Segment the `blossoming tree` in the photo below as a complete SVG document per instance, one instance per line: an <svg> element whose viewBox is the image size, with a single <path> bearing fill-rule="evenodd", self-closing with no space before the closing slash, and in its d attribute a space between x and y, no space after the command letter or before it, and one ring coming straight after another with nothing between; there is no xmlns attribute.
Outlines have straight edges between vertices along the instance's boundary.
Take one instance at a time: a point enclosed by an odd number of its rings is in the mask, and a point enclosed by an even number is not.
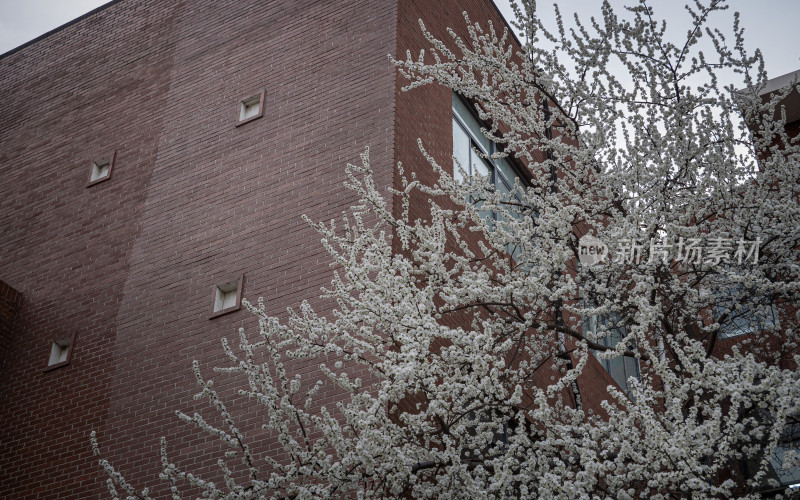
<svg viewBox="0 0 800 500"><path fill-rule="evenodd" d="M253 448L202 366L194 365L201 392L221 417L215 426L196 413L179 418L220 439L230 450L219 459L221 480L214 482L172 464L163 443L163 476L178 499L184 486L214 498L410 497L417 498L599 498L756 497L766 491L786 495L797 478L796 456L800 410L797 342L800 232L798 140L787 137L779 104L792 88L760 97L766 78L759 53L746 53L738 22L731 41L707 26L725 6L722 1L698 2L687 8L692 20L680 44L671 42L656 14L645 2L619 13L605 3L601 16L567 31L560 17L554 31L545 30L530 0L515 6L524 50L516 51L507 34L468 19L470 37L438 40L421 26L432 47L425 54L396 62L412 93L417 86L441 84L467 99L485 124L484 136L502 146L493 159L511 156L531 173L507 193L450 158L426 157L439 176L436 185L424 185L409 175L400 190L388 192L374 185L366 151L360 165L348 165L349 186L362 199L339 224L316 224L337 271L325 295L337 304L333 314L319 315L305 302L285 323L267 315L263 302L246 305L259 320L259 332L240 332L237 345L222 343L231 363L216 370L240 376L243 394L261 408L265 428L282 452L270 457ZM635 376L608 385L597 407L585 403L580 382L591 365L616 359L636 364ZM128 497L148 499L102 458L114 496L120 487ZM318 392L327 385L337 386L343 396L333 404L317 403ZM429 218L410 220L409 205L423 201L431 206ZM291 373L296 357L319 365L317 372ZM386 196L394 196L400 213L387 209Z"/></svg>

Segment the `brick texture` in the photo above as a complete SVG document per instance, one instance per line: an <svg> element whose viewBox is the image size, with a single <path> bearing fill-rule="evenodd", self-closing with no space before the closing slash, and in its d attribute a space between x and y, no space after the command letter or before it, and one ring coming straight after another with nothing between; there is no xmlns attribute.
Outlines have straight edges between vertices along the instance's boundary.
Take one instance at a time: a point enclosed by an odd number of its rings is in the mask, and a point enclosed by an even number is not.
<svg viewBox="0 0 800 500"><path fill-rule="evenodd" d="M6 354L12 341L12 334L16 315L21 303L22 297L20 293L4 282L0 280L0 374L5 363Z"/></svg>

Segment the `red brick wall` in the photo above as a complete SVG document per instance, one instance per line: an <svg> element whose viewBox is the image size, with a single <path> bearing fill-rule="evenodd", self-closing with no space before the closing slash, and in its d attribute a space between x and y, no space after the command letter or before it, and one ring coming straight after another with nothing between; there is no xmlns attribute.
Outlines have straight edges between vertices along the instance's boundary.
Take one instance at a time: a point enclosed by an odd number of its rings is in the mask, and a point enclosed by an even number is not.
<svg viewBox="0 0 800 500"><path fill-rule="evenodd" d="M317 233L299 218L303 212L315 220L331 220L356 200L343 186L345 162L355 162L368 144L378 181L389 186L393 169L394 70L386 57L395 50L396 9L380 0L251 2L234 1L174 2L124 0L0 59L0 163L4 173L0 189L0 274L27 297L0 380L0 498L86 498L104 496L104 478L91 455L88 433L96 429L106 456L138 486L158 485L158 436L167 436L175 463L197 470L217 467L206 454L208 439L178 422L173 410L213 412L191 398L197 392L190 361L198 359L208 375L222 356L220 338L235 337L238 326L256 326L245 310L209 319L211 286L245 274L244 297L266 297L269 312L286 318L285 308L316 296L332 275ZM79 332L71 364L43 373L52 337ZM233 126L239 100L266 88L264 117L239 127ZM87 188L90 161L117 150L112 179ZM243 428L257 428L261 422L243 410ZM311 300L324 313L329 305Z"/></svg>
<svg viewBox="0 0 800 500"><path fill-rule="evenodd" d="M114 342L118 329L116 320L130 266L130 253L142 229L139 223L144 208L148 184L157 158L174 50L165 34L173 31L177 4L157 8L137 2L120 2L16 52L0 58L0 140L4 173L0 191L0 225L2 262L0 273L25 295L26 307L19 313L7 364L0 376L0 442L0 498L87 498L101 490L102 475L91 456L87 438L91 429L100 429L106 418L115 366ZM78 332L71 364L43 373L52 340L69 336ZM86 188L91 161L116 149L116 166L111 180Z"/></svg>
<svg viewBox="0 0 800 500"><path fill-rule="evenodd" d="M5 361L6 354L12 341L12 334L16 315L22 299L21 294L4 282L0 280L0 374L2 372Z"/></svg>

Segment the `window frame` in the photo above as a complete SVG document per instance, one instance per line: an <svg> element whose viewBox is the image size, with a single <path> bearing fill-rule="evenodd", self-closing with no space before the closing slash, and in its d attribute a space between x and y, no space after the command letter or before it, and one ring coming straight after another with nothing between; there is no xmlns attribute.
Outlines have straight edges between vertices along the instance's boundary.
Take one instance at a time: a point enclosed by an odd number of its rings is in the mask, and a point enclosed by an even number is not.
<svg viewBox="0 0 800 500"><path fill-rule="evenodd" d="M741 283L731 282L726 279L719 284L719 289L714 292L715 302L712 306L713 321L717 322L723 315L728 315L724 324L720 323L717 335L720 340L730 339L761 332L779 325L777 309L773 301L768 301L762 294L756 298L756 294ZM744 296L754 297L743 302L736 299ZM764 313L759 312L760 307L764 309ZM740 309L736 310L738 304Z"/></svg>
<svg viewBox="0 0 800 500"><path fill-rule="evenodd" d="M766 476L761 479L760 487L758 491L763 495L781 492L788 488L796 490L800 487L800 466L791 467L785 470L781 466L787 451L794 451L800 453L800 422L790 416L794 422L787 422L781 433L775 451L766 459L769 463ZM746 478L752 478L760 469L760 462L764 455L755 459L743 460L739 463ZM768 484L768 479L773 479L779 484L777 488ZM766 419L770 419L769 414L765 412L761 416ZM774 425L774 422L767 421L767 425Z"/></svg>
<svg viewBox="0 0 800 500"><path fill-rule="evenodd" d="M478 160L488 164L490 181L493 186L497 186L498 180L503 183L509 193L514 187L514 180L506 179L496 160L491 155L503 152L496 142L490 140L481 134L480 130L474 131L459 113L455 104L456 100L460 101L466 111L470 113L471 117L480 126L487 128L485 124L476 114L469 102L457 94L453 92L451 108L454 126L457 124L470 140L469 160L467 165L461 165L462 169L466 171L468 178L473 176L472 167L473 163L472 156L477 148L487 158L482 158L477 154ZM506 161L509 167L524 186L528 187L528 183L519 170L507 156ZM482 146L480 137L489 143L489 152ZM453 178L457 180L457 168L454 160ZM455 143L452 150L455 154Z"/></svg>
<svg viewBox="0 0 800 500"><path fill-rule="evenodd" d="M587 334L591 332L596 338L595 342L609 348L614 348L620 340L626 337L626 330L625 325L620 324L620 316L616 313L608 313L610 314L592 315L583 319L582 322L583 334L588 338ZM638 358L632 358L629 356L618 355L611 358L602 359L598 357L596 352L592 350L595 357L608 374L620 387L627 396L632 398L628 381L632 376L641 381L641 366ZM622 367L625 378L622 382L615 376L612 370L612 361L622 358ZM628 366L625 361L628 359L633 359L633 374L628 374ZM604 336L598 337L598 326L603 326L606 331ZM619 339L612 341L612 336L619 335ZM618 319L611 319L614 317Z"/></svg>
<svg viewBox="0 0 800 500"><path fill-rule="evenodd" d="M530 188L530 181L522 174L522 170L514 159L509 156L501 159L496 159L491 156L504 151L497 143L490 140L482 134L480 128L488 128L476 113L473 106L467 100L453 91L451 104L453 152L453 179L457 182L469 182L474 173L473 168L476 159L484 164L489 172L489 181L495 191L501 183L505 193L517 201L521 202L518 196L512 193L515 183L517 177L522 188ZM468 139L467 165L460 165L467 175L467 178L461 177L456 162L462 163L457 159L456 126ZM502 223L505 219L496 211L482 211L483 216L491 229L495 224ZM515 261L519 255L520 246L510 242L505 248L508 253ZM515 178L510 180L505 172L506 168ZM468 123L468 119L474 122L476 130ZM465 118L460 110L470 115ZM469 202L476 203L470 195ZM525 214L519 213L519 219L523 218ZM476 151L480 152L486 158L480 156ZM488 144L488 148L484 147L484 143ZM505 167L501 165L501 161L505 163Z"/></svg>

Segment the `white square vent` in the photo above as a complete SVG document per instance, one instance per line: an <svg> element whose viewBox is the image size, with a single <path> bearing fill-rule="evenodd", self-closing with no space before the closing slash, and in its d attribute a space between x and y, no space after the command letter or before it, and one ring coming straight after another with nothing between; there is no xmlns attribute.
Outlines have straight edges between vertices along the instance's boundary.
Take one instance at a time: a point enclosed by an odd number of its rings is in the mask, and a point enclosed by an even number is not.
<svg viewBox="0 0 800 500"><path fill-rule="evenodd" d="M241 100L239 104L237 116L236 126L238 126L251 121L260 117L263 115L264 99L265 92L263 90L257 94L253 95Z"/></svg>
<svg viewBox="0 0 800 500"><path fill-rule="evenodd" d="M217 312L227 309L236 305L237 301L237 293L238 289L237 282L231 282L217 287L214 311Z"/></svg>
<svg viewBox="0 0 800 500"><path fill-rule="evenodd" d="M70 343L69 339L61 339L63 340L53 341L52 343L50 357L48 362L48 366L50 366L67 361L69 352Z"/></svg>
<svg viewBox="0 0 800 500"><path fill-rule="evenodd" d="M114 164L115 156L115 152L110 155L100 159L92 161L90 171L87 187L109 179L111 176Z"/></svg>
<svg viewBox="0 0 800 500"><path fill-rule="evenodd" d="M49 356L45 371L69 364L71 360L75 341L75 336L74 334L70 337L51 341Z"/></svg>
<svg viewBox="0 0 800 500"><path fill-rule="evenodd" d="M110 172L110 162L107 158L98 162L94 162L91 171L90 182L93 182L108 176Z"/></svg>
<svg viewBox="0 0 800 500"><path fill-rule="evenodd" d="M260 101L259 96L255 96L241 103L240 114L240 121L256 116L260 113L261 102Z"/></svg>
<svg viewBox="0 0 800 500"><path fill-rule="evenodd" d="M241 295L243 276L237 279L218 285L214 285L214 301L211 318L213 317L239 309L241 305Z"/></svg>

